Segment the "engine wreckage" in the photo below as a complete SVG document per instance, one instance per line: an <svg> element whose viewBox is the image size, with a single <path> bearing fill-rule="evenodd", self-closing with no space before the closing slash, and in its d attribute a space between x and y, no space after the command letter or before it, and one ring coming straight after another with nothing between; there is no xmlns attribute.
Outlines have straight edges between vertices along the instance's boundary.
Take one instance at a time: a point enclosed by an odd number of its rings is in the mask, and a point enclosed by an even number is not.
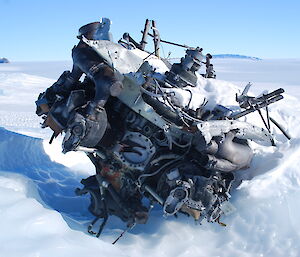
<svg viewBox="0 0 300 257"><path fill-rule="evenodd" d="M200 47L194 48L162 40L154 22L147 19L140 44L126 32L118 43L113 42L109 31L110 23L108 18L100 21L88 24L80 28L78 37L80 41L72 50L73 66L72 71L65 71L55 83L39 96L37 102L37 115L44 117L43 127L49 127L54 131L51 141L61 133L65 133L62 146L64 153L71 151L84 151L96 167L96 174L81 181L83 188L75 190L78 195L91 194L90 212L96 217L87 230L92 234L99 236L110 215L118 216L130 228L135 224L146 223L150 211L154 203L158 203L162 206L165 217L182 213L193 217L199 224L204 218L209 222L219 222L221 215L230 213L233 208L229 201L235 171L249 167L253 154L247 140L274 144L270 131L270 120L288 136L278 123L269 117L268 105L282 99L283 88L257 97L248 97L249 83L241 95L235 97L241 108L235 112L219 104L209 111L202 102L196 110L189 108L189 103L183 106L174 96L174 89L192 93L189 88L197 86L197 73L203 62L206 66L206 74L201 74L207 78L215 78L210 54L204 56ZM186 54L179 62L172 65L159 56L160 43L168 43L186 48ZM261 128L237 119L257 110L265 123L266 128ZM165 74L159 73L148 61L150 56L168 65L169 69ZM154 53L145 50L147 36L152 36L154 43ZM98 231L93 233L95 224L101 217L103 220ZM263 118L261 109L266 107L267 117ZM143 198L149 199L149 204L145 206ZM154 34L149 33L150 28Z"/></svg>

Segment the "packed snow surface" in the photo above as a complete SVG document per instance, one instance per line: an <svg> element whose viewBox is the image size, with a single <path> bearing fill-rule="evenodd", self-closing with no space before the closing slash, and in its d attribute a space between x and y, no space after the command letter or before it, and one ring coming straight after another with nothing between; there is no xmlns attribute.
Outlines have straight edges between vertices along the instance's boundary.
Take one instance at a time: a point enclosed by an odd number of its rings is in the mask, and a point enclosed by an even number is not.
<svg viewBox="0 0 300 257"><path fill-rule="evenodd" d="M209 224L195 225L193 219L184 217L163 219L161 208L154 208L146 225L137 225L114 245L111 244L126 226L116 218L111 218L100 239L92 237L86 233L87 224L94 218L87 212L88 198L76 197L74 189L80 186L80 180L94 173L94 169L84 154L78 153L61 154L60 145L62 138L58 138L52 145L47 144L52 132L40 129L40 120L35 114L35 101L39 93L51 85L63 71L70 68L71 62L17 63L2 64L0 70L0 137L0 257L62 256L66 257L99 256L153 256L207 257L212 256L300 256L300 170L300 89L300 60L253 60L219 59L214 62L218 80L204 79L199 76L198 87L193 89L192 107L200 105L204 95L212 106L217 103L230 107L236 106L235 95L250 81L254 82L251 93L257 95L266 89L271 91L281 87L285 88L284 100L270 106L271 116L279 122L293 137L289 142L274 126L272 129L277 147L259 145L251 142L255 155L250 168L245 171L238 172L237 177L243 179L243 184L232 194L231 203L237 208L234 213L221 220L228 226L224 227L217 224ZM263 126L257 115L251 114L246 120L259 126ZM182 101L186 101L186 96L182 95Z"/></svg>

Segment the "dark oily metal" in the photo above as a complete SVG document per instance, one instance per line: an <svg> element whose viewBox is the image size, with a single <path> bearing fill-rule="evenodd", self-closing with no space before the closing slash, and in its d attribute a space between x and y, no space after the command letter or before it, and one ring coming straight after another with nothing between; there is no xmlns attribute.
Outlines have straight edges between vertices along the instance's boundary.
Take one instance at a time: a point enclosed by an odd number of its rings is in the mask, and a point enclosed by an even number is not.
<svg viewBox="0 0 300 257"><path fill-rule="evenodd" d="M95 33L98 29L100 26L100 22L93 22L88 24L87 24L83 26L79 29L79 32L78 37L84 36L88 39L93 39Z"/></svg>
<svg viewBox="0 0 300 257"><path fill-rule="evenodd" d="M83 36L84 36L88 39L105 40L112 40L112 37L109 31L110 29L110 20L107 18L102 18L100 22L94 22L87 24L83 26L79 29L79 33L77 37L80 38Z"/></svg>
<svg viewBox="0 0 300 257"><path fill-rule="evenodd" d="M203 49L198 47L193 49L188 49L186 50L186 54L184 58L181 58L180 63L177 63L173 64L171 70L168 72L166 72L167 80L169 82L173 85L174 85L178 87L184 87L190 85L195 87L197 82L197 77L195 73L197 71L200 69L203 57L202 51Z"/></svg>
<svg viewBox="0 0 300 257"><path fill-rule="evenodd" d="M130 35L127 31L126 33L123 34L123 39L127 41L127 43L132 43L136 48L140 48L140 44L135 41Z"/></svg>

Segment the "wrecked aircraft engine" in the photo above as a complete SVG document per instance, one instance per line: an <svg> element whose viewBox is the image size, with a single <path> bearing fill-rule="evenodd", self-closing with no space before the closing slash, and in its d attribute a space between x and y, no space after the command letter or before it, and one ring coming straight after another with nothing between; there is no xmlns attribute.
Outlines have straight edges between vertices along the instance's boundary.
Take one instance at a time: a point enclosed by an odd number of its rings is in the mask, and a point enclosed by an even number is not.
<svg viewBox="0 0 300 257"><path fill-rule="evenodd" d="M210 222L219 222L220 217L231 212L233 208L229 202L230 192L234 178L234 171L249 167L253 154L252 150L248 144L248 140L273 144L273 139L269 132L269 115L267 128L263 129L235 119L265 107L283 98L283 88L259 97L247 97L248 85L241 96L236 97L243 111L233 112L224 106L218 105L212 110L207 110L204 103L200 103L196 111L176 100L174 89L189 92L189 88L197 86L197 72L204 62L209 71L203 77L216 78L210 62L211 54L204 56L200 47L193 48L162 40L154 22L146 21L143 37L141 43L135 42L127 32L118 43L113 43L109 32L110 22L107 18L101 21L85 25L79 31L79 44L72 50L73 64L72 71L65 71L55 83L39 96L37 102L37 115L44 117L43 127L50 127L54 132L51 140L64 132L63 152L74 151L85 151L97 170L95 175L82 180L83 188L75 190L78 195L91 194L91 203L89 209L96 218L87 229L90 233L99 236L109 216L114 214L127 223L128 229L137 223L146 223L151 209L154 203L161 204L165 216L176 215L183 213L194 218L199 223L204 219ZM186 55L178 63L172 64L166 73L159 73L148 61L150 56L156 60L167 63L165 59L159 58L159 47L161 43L170 43L187 48ZM155 51L151 53L144 50L147 36L153 37ZM94 232L93 227L99 218L104 219L99 230ZM142 198L146 198L150 201L147 206L143 203ZM153 34L148 33L151 27Z"/></svg>

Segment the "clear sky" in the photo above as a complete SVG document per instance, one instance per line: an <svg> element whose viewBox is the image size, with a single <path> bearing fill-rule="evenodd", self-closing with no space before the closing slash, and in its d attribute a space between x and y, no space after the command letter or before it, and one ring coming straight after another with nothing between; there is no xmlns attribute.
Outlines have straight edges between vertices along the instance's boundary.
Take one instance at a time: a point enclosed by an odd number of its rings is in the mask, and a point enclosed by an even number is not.
<svg viewBox="0 0 300 257"><path fill-rule="evenodd" d="M76 37L79 27L91 22L98 21L100 17L109 17L112 21L111 31L116 42L124 32L128 32L139 42L141 38L141 32L146 18L156 20L162 39L204 48L204 53L220 54L225 53L248 55L263 58L300 58L300 0L205 0L191 1L177 0L169 1L165 0L135 1L126 0L121 1L107 0L68 0L0 0L0 55L14 61L49 60L70 60L71 49L78 41ZM172 51L172 57L180 57L181 51L164 45L164 52Z"/></svg>

